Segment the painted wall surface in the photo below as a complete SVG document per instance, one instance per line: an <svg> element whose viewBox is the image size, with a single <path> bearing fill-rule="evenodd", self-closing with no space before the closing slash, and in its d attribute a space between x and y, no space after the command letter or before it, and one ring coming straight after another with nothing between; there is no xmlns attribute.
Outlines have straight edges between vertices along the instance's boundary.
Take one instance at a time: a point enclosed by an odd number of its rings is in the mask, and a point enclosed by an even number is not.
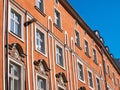
<svg viewBox="0 0 120 90"><path fill-rule="evenodd" d="M47 86L46 90L58 90L58 87L62 87L65 90L78 90L79 88L84 86L87 90L91 90L88 83L88 71L89 69L92 73L93 81L93 86L92 90L97 90L96 78L97 76L100 80L101 89L106 90L106 85L105 83L110 86L112 90L119 90L120 76L120 71L117 70L111 61L112 57L110 58L108 57L108 53L106 53L107 49L102 55L102 50L100 46L97 41L98 40L100 39L94 34L94 35L97 39L97 40L91 37L86 31L79 23L75 23L76 19L63 6L62 4L58 2L58 4L53 0L44 0L44 12L39 11L35 8L36 2L36 0L9 0L8 8L9 6L8 23L10 20L10 9L12 8L22 15L23 19L22 24L23 25L22 30L23 31L22 35L23 37L21 38L10 32L9 28L10 26L10 22L8 25L8 44L18 43L22 48L25 55L27 55L23 58L23 62L19 61L23 66L24 68L24 75L23 80L25 77L25 82L23 86L25 90L36 90L37 88L36 78L38 74L44 75L42 76L45 77L47 81ZM36 49L36 28L37 28L42 32L45 34L45 54L42 53ZM63 53L63 57L64 67L61 67L57 64L56 59L56 46L59 45L62 49ZM34 65L35 60L36 62L40 60L41 59L43 59L46 63L46 65L50 68L50 72L43 71L45 72L41 74L41 70L40 72L39 69L35 69L38 67ZM54 23L55 23L54 12L55 8L60 13L61 23L61 29L56 27ZM83 82L79 80L78 75L78 64L80 61L83 65L84 69L84 78L85 80ZM6 85L7 82L2 84L2 75L3 71L2 66L2 53L1 53L0 57L0 90L3 90L3 84ZM79 31L80 46L75 45L75 30ZM61 79L56 77L56 74L60 73L64 73L63 80L66 76L66 78L68 82L62 82L62 85L61 83ZM106 64L106 68L108 64L110 68L110 76L109 78L108 73L104 71L103 60L105 60ZM89 49L89 56L85 54L85 42L84 44L85 39L88 43ZM94 62L93 51L93 47L96 51L97 59L97 63ZM2 23L3 23L2 19L3 17L1 13L0 16L0 27L1 33L2 35ZM4 13L3 12L3 3L4 2L0 3L0 12ZM115 73L115 78L116 82L114 85L113 80L113 72ZM25 23L32 20L36 20L25 26ZM0 53L1 51L2 52L2 43L0 43ZM0 37L0 42L2 42L2 36L1 34ZM11 57L10 53L9 55L9 59ZM65 38L66 36L67 34L67 38ZM101 45L103 45L102 43L101 41ZM107 67L106 70L107 71Z"/></svg>

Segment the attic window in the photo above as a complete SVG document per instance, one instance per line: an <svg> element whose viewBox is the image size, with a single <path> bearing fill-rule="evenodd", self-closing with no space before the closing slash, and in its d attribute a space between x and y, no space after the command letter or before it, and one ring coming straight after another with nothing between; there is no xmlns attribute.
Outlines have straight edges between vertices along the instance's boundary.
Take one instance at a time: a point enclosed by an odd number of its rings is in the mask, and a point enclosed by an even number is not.
<svg viewBox="0 0 120 90"><path fill-rule="evenodd" d="M104 42L104 41L102 37L100 37L100 40L103 44Z"/></svg>
<svg viewBox="0 0 120 90"><path fill-rule="evenodd" d="M97 31L95 31L95 35L99 38L100 38L99 32Z"/></svg>

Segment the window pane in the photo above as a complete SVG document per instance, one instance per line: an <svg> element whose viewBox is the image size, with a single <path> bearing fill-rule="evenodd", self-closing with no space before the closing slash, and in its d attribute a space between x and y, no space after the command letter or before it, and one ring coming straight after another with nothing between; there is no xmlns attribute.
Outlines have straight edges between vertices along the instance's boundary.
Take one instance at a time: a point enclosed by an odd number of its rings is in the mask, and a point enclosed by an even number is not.
<svg viewBox="0 0 120 90"><path fill-rule="evenodd" d="M79 47L80 45L80 43L79 34L75 29L75 35L76 43Z"/></svg>
<svg viewBox="0 0 120 90"><path fill-rule="evenodd" d="M13 87L13 79L11 78L9 78L9 90L14 90Z"/></svg>
<svg viewBox="0 0 120 90"><path fill-rule="evenodd" d="M100 82L98 78L96 78L97 86L97 90L100 90Z"/></svg>
<svg viewBox="0 0 120 90"><path fill-rule="evenodd" d="M21 67L15 63L10 61L9 66L9 89L12 90L21 90Z"/></svg>
<svg viewBox="0 0 120 90"><path fill-rule="evenodd" d="M89 84L92 88L93 86L92 76L91 72L88 71L89 79Z"/></svg>
<svg viewBox="0 0 120 90"><path fill-rule="evenodd" d="M15 23L15 34L19 35L19 24Z"/></svg>
<svg viewBox="0 0 120 90"><path fill-rule="evenodd" d="M12 9L10 14L13 19L14 17L14 13Z"/></svg>
<svg viewBox="0 0 120 90"><path fill-rule="evenodd" d="M88 56L89 54L89 50L88 43L85 39L85 51Z"/></svg>
<svg viewBox="0 0 120 90"><path fill-rule="evenodd" d="M60 48L57 44L56 49L56 51L57 63L58 64L63 67L64 66L63 63L63 59L62 48Z"/></svg>
<svg viewBox="0 0 120 90"><path fill-rule="evenodd" d="M43 7L44 9L43 0L37 0L37 4L36 4L39 9L43 12L44 11Z"/></svg>
<svg viewBox="0 0 120 90"><path fill-rule="evenodd" d="M78 64L78 71L79 79L83 80L84 82L83 71L83 66L80 64Z"/></svg>
<svg viewBox="0 0 120 90"><path fill-rule="evenodd" d="M10 26L10 31L17 35L17 36L21 37L21 15L17 13L17 12L12 9L11 8L11 13Z"/></svg>
<svg viewBox="0 0 120 90"><path fill-rule="evenodd" d="M45 79L40 77L39 75L37 78L37 89L40 90L46 90L46 80Z"/></svg>
<svg viewBox="0 0 120 90"><path fill-rule="evenodd" d="M45 54L45 37L44 33L43 33L38 30L37 29L36 36L36 40L37 50L38 50L43 53Z"/></svg>
<svg viewBox="0 0 120 90"><path fill-rule="evenodd" d="M14 32L14 22L11 18L10 23L10 31Z"/></svg>
<svg viewBox="0 0 120 90"><path fill-rule="evenodd" d="M14 80L14 90L21 90L20 87L21 89L20 84L20 80Z"/></svg>
<svg viewBox="0 0 120 90"><path fill-rule="evenodd" d="M60 18L60 14L56 9L55 11L55 23L60 29L61 27L61 23Z"/></svg>

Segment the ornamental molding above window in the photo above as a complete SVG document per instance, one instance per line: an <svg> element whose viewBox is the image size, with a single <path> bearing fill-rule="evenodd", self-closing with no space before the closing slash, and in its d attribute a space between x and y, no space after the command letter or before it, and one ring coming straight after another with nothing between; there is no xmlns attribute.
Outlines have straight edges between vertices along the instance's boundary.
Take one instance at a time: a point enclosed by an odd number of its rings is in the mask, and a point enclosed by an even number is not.
<svg viewBox="0 0 120 90"><path fill-rule="evenodd" d="M9 44L8 47L9 49L8 54L13 58L16 60L20 60L20 61L24 62L24 59L26 55L23 51L23 50L20 44L16 43L11 43L13 44Z"/></svg>
<svg viewBox="0 0 120 90"><path fill-rule="evenodd" d="M50 69L47 64L45 60L43 59L38 59L40 60L34 61L35 69L41 74L49 76L48 75L47 73L51 70Z"/></svg>
<svg viewBox="0 0 120 90"><path fill-rule="evenodd" d="M66 77L64 73L63 72L59 72L61 73L58 73L55 75L57 79L59 85L64 86L66 86L67 81L68 82Z"/></svg>

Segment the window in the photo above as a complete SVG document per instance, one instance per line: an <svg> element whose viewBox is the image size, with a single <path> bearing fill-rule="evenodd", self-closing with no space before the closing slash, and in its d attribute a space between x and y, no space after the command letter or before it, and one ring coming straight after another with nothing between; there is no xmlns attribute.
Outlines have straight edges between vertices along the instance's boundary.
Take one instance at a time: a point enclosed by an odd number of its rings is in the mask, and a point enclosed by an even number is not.
<svg viewBox="0 0 120 90"><path fill-rule="evenodd" d="M44 33L43 33L39 30L37 28L36 33L36 46L37 50L43 53L44 55L45 53L45 37Z"/></svg>
<svg viewBox="0 0 120 90"><path fill-rule="evenodd" d="M109 66L107 66L108 74L109 78L110 76L110 70Z"/></svg>
<svg viewBox="0 0 120 90"><path fill-rule="evenodd" d="M115 74L113 72L113 81L115 85L116 83Z"/></svg>
<svg viewBox="0 0 120 90"><path fill-rule="evenodd" d="M93 49L93 53L94 61L97 65L98 62L97 61L97 56L96 51L97 50Z"/></svg>
<svg viewBox="0 0 120 90"><path fill-rule="evenodd" d="M100 90L100 81L97 77L96 79L96 84L97 90Z"/></svg>
<svg viewBox="0 0 120 90"><path fill-rule="evenodd" d="M78 63L78 78L83 81L84 81L84 77L83 66L82 64Z"/></svg>
<svg viewBox="0 0 120 90"><path fill-rule="evenodd" d="M84 44L85 42L85 52L89 57L89 51L88 42L85 40Z"/></svg>
<svg viewBox="0 0 120 90"><path fill-rule="evenodd" d="M36 3L37 8L41 11L44 12L44 0L37 0Z"/></svg>
<svg viewBox="0 0 120 90"><path fill-rule="evenodd" d="M22 86L21 83L22 85L21 81L22 83L21 77L21 73L22 69L21 71L21 66L11 61L9 63L9 70L8 68L9 72L9 90L22 90Z"/></svg>
<svg viewBox="0 0 120 90"><path fill-rule="evenodd" d="M80 46L80 39L78 31L75 30L75 38L77 46L81 47Z"/></svg>
<svg viewBox="0 0 120 90"><path fill-rule="evenodd" d="M55 25L59 28L61 28L61 21L60 14L55 8Z"/></svg>
<svg viewBox="0 0 120 90"><path fill-rule="evenodd" d="M38 75L37 76L37 90L46 90L46 79L43 78Z"/></svg>
<svg viewBox="0 0 120 90"><path fill-rule="evenodd" d="M107 69L106 71L106 63L103 59L103 65L104 69L103 69L106 74Z"/></svg>
<svg viewBox="0 0 120 90"><path fill-rule="evenodd" d="M63 67L64 67L63 61L63 57L62 48L57 45L56 46L56 54L57 64Z"/></svg>
<svg viewBox="0 0 120 90"><path fill-rule="evenodd" d="M89 70L88 73L88 83L90 88L93 88L93 79L92 74Z"/></svg>
<svg viewBox="0 0 120 90"><path fill-rule="evenodd" d="M21 30L21 20L22 22L21 18L22 19L21 15L11 8L10 15L10 32L11 32L21 38L22 37L21 34L22 33Z"/></svg>

